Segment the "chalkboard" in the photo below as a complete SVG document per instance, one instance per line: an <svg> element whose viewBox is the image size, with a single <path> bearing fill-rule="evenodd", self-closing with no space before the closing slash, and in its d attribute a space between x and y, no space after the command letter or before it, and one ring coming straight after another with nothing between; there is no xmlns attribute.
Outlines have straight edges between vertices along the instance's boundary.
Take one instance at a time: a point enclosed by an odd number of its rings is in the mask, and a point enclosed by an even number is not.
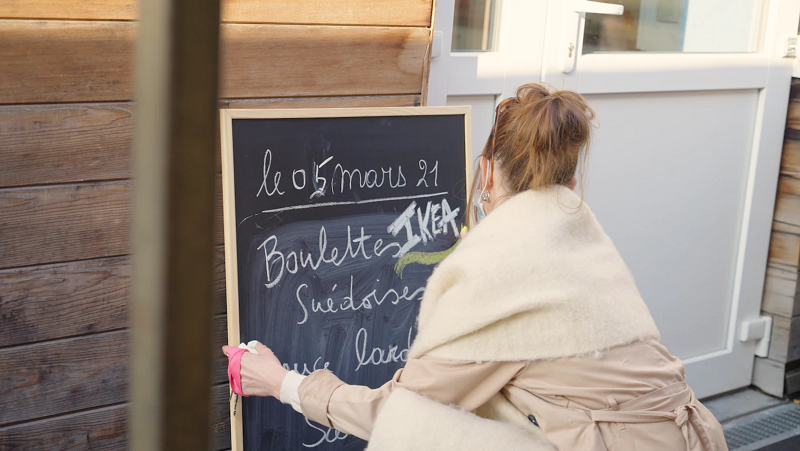
<svg viewBox="0 0 800 451"><path fill-rule="evenodd" d="M222 157L229 345L256 339L273 349L286 367L305 374L324 367L346 382L376 388L388 381L404 364L415 333L415 323L425 284L435 265L455 246L464 217L468 167L469 107L394 108L289 110L221 110ZM315 423L274 399L250 397L240 401L235 417L231 411L233 450L363 450L365 442Z"/></svg>

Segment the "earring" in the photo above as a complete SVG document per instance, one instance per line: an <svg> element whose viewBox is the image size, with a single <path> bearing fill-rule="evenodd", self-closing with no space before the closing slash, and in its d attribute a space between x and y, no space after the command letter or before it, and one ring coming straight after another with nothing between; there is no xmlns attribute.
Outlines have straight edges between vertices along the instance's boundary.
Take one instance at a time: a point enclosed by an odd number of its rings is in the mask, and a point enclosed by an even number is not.
<svg viewBox="0 0 800 451"><path fill-rule="evenodd" d="M485 190L481 192L480 200L483 204L484 203L490 202L490 193L487 191Z"/></svg>

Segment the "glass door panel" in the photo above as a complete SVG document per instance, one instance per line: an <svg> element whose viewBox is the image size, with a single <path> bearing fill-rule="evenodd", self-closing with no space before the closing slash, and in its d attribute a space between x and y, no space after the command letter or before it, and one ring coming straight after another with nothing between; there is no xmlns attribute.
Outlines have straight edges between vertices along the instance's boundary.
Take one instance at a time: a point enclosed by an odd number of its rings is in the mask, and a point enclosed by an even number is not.
<svg viewBox="0 0 800 451"><path fill-rule="evenodd" d="M758 50L758 40L764 0L605 0L601 3L620 4L624 6L624 13L620 16L586 13L582 53L587 54L601 52L685 52L705 53L754 52Z"/></svg>
<svg viewBox="0 0 800 451"><path fill-rule="evenodd" d="M456 0L453 22L452 51L495 51L496 33L495 19L498 1L492 0Z"/></svg>

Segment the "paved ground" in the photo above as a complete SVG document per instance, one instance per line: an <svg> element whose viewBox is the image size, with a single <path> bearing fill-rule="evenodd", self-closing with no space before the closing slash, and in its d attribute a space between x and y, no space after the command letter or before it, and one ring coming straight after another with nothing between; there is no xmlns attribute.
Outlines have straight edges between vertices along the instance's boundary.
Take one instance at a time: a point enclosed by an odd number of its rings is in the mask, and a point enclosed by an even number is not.
<svg viewBox="0 0 800 451"><path fill-rule="evenodd" d="M723 426L730 451L800 451L800 405L790 400L771 397L752 388L735 392L702 401L714 414Z"/></svg>
<svg viewBox="0 0 800 451"><path fill-rule="evenodd" d="M757 412L789 401L770 396L753 389L747 389L701 401L716 417L720 423L725 423L740 417Z"/></svg>

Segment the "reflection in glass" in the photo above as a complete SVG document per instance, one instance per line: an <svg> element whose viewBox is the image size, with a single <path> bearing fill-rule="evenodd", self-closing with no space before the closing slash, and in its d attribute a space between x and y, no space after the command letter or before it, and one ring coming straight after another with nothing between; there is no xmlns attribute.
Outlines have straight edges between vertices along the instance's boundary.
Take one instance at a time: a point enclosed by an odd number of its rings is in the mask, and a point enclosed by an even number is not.
<svg viewBox="0 0 800 451"><path fill-rule="evenodd" d="M659 52L694 52L713 53L736 52L753 52L757 50L759 26L762 12L763 0L600 0L604 3L622 4L626 8L622 16L586 14L583 54L599 52L629 52L636 51Z"/></svg>
<svg viewBox="0 0 800 451"><path fill-rule="evenodd" d="M490 51L494 49L495 34L494 19L497 0L456 0L454 15L452 51Z"/></svg>

